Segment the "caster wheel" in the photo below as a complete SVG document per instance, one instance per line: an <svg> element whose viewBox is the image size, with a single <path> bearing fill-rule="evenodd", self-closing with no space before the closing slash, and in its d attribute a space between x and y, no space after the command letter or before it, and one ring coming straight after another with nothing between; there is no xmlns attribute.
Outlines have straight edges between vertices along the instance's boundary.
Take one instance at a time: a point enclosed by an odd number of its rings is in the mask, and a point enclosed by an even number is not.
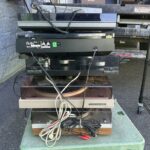
<svg viewBox="0 0 150 150"><path fill-rule="evenodd" d="M142 114L142 113L144 110L142 106L138 106L137 113L138 114Z"/></svg>

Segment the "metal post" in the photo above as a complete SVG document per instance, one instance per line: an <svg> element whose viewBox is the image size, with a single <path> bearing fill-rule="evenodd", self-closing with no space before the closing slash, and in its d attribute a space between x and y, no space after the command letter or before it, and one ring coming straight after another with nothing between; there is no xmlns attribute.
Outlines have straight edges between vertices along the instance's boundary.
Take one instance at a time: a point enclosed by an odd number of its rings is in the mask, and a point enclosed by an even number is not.
<svg viewBox="0 0 150 150"><path fill-rule="evenodd" d="M141 87L140 92L139 98L138 107L137 113L140 114L141 114L144 109L143 106L143 96L144 92L145 84L147 73L148 64L150 55L150 42L149 40L148 47L146 57L144 65L144 69L143 74Z"/></svg>

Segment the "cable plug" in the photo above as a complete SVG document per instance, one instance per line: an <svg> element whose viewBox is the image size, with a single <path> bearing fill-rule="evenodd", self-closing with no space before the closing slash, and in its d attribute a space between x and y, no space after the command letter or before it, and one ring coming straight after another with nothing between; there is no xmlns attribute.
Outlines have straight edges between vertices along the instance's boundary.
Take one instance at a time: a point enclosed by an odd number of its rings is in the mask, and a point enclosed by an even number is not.
<svg viewBox="0 0 150 150"><path fill-rule="evenodd" d="M96 120L87 120L82 122L83 127L87 129L87 130L90 134L91 136L96 137L96 132L101 126L100 122Z"/></svg>
<svg viewBox="0 0 150 150"><path fill-rule="evenodd" d="M61 125L62 128L68 128L73 126L74 127L79 124L79 120L76 118L69 118L65 120L64 120Z"/></svg>
<svg viewBox="0 0 150 150"><path fill-rule="evenodd" d="M55 135L51 134L48 136L51 141L54 137L54 136Z"/></svg>
<svg viewBox="0 0 150 150"><path fill-rule="evenodd" d="M78 137L82 138L80 139L87 140L88 140L92 137L88 135L83 135Z"/></svg>
<svg viewBox="0 0 150 150"><path fill-rule="evenodd" d="M98 47L96 45L94 48L93 46L93 51L96 52L98 51Z"/></svg>

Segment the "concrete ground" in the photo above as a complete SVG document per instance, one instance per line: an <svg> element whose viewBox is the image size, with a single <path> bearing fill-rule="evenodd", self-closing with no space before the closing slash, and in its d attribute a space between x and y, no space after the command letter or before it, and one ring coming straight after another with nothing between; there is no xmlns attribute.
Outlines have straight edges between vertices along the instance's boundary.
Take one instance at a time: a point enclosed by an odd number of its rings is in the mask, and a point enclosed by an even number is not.
<svg viewBox="0 0 150 150"><path fill-rule="evenodd" d="M112 81L114 89L114 94L116 98L117 98L119 103L123 108L127 114L144 137L146 142L145 150L150 150L150 117L149 113L145 110L142 114L143 115L138 115L136 114L138 98L142 76L143 65L143 61L139 60L133 60L125 64L121 64L120 70L120 74L111 76L110 77ZM19 150L19 147L24 130L24 129L26 122L25 114L23 110L19 110L18 107L18 97L14 95L12 86L13 86L14 77L4 83L0 85L0 139L0 150ZM150 97L150 70L149 68L145 94L145 96Z"/></svg>

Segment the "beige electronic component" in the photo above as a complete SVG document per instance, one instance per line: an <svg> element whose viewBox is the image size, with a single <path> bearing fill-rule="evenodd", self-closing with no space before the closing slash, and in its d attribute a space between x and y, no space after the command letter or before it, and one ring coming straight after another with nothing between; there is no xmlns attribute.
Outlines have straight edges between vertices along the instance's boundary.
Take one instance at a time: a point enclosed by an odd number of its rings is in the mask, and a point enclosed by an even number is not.
<svg viewBox="0 0 150 150"><path fill-rule="evenodd" d="M67 100L75 107L78 108L82 108L83 102L84 104L84 108L102 108L100 109L113 108L114 106L115 100L113 97L112 99L106 98L99 98L101 97L96 98L90 97L91 98L87 97L84 102L83 98L77 98L73 97L75 98L71 98ZM57 101L53 98L35 98L21 99L20 97L19 104L19 108L55 108L55 101Z"/></svg>

